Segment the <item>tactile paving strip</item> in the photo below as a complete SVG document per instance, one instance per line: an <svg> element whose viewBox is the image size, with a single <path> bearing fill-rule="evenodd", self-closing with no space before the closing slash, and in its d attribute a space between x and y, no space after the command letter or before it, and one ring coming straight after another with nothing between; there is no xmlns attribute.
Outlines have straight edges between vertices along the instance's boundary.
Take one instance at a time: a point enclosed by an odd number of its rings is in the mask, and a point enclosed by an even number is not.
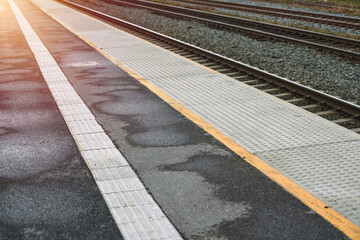
<svg viewBox="0 0 360 240"><path fill-rule="evenodd" d="M294 106L240 82L235 81L221 74L214 74L211 76L207 75L203 75L157 79L150 79L149 81L155 84L176 100L213 125L249 151L255 154L260 152L307 146L317 144L327 144L335 142L354 140L360 140L359 135L315 115Z"/></svg>
<svg viewBox="0 0 360 240"><path fill-rule="evenodd" d="M180 235L153 199L147 192L144 186L138 177L130 167L126 160L115 146L99 124L95 120L90 111L83 102L69 83L67 79L51 55L33 30L30 25L12 0L8 0L22 30L26 39L38 62L39 67L44 76L45 80L49 85L49 88L77 144L80 151L92 173L101 192L121 232L124 239L182 239Z"/></svg>
<svg viewBox="0 0 360 240"><path fill-rule="evenodd" d="M136 62L140 60L141 60L152 63L157 59L166 59L168 63L175 64L181 64L181 60L178 58L169 54L166 52L160 52L159 54L159 49L156 47L150 45L144 46L142 43L141 45L127 46L123 46L108 48L104 48L104 51L115 57L120 61L125 62L135 61Z"/></svg>
<svg viewBox="0 0 360 240"><path fill-rule="evenodd" d="M189 67L185 64L173 65L167 61L170 57L163 61L159 58L152 58L152 63L147 60L141 60L142 53L138 51L132 53L135 60L124 59L120 61L122 53L127 54L126 49L121 47L107 51L106 44L99 41L96 45L107 52L126 66L162 90L190 110L204 119L216 128L249 151L259 156L271 166L275 166L280 172L329 205L334 207L338 212L352 220L355 224L359 225L360 209L352 207L355 205L360 206L360 201L357 195L359 191L348 186L358 185L360 175L350 177L346 172L352 172L358 165L345 165L348 157L352 158L355 163L360 161L360 147L353 147L345 150L345 146L357 145L360 141L359 135L297 107L220 74L215 74L210 77L211 72L196 65ZM332 156L330 148L338 145L338 163L328 161ZM329 182L334 189L338 186L341 194L327 194L324 198L323 189L329 189ZM104 23L102 31L114 31L114 34L122 34L128 36L127 33L108 27ZM297 163L296 171L281 166L287 161ZM343 174L337 174L326 169L336 169L339 163L342 167ZM74 29L73 25L58 13L55 17L69 25ZM310 175L316 178L328 180L315 182L303 176ZM312 167L319 162L330 164L325 168ZM158 55L162 56L168 51L159 49ZM32 0L38 3L44 3L50 0ZM83 36L84 31L79 28L77 33ZM336 205L332 203L338 201L342 203ZM82 20L92 22L90 18ZM277 156L283 156L284 162ZM308 151L302 151L305 149L313 149ZM59 4L59 8L65 8ZM343 199L342 196L350 196ZM45 3L40 6L46 7Z"/></svg>
<svg viewBox="0 0 360 240"><path fill-rule="evenodd" d="M360 141L352 141L350 142L344 142L322 145L318 145L278 151L262 153L258 154L259 157L267 162L276 169L281 172L286 172L287 176L296 181L299 185L313 193L321 200L334 209L339 211L346 217L358 225L360 225L359 203L360 201L360 177L359 179L360 167L359 154L356 150L360 149Z"/></svg>
<svg viewBox="0 0 360 240"><path fill-rule="evenodd" d="M121 62L123 63L137 73L143 77L148 80L152 79L156 79L172 77L176 76L180 77L181 76L188 76L206 74L208 74L211 72L206 69L202 68L183 60L179 58L177 60L166 58L168 59L160 58L155 58L150 60L142 59L137 60L133 61Z"/></svg>
<svg viewBox="0 0 360 240"><path fill-rule="evenodd" d="M111 30L105 30L103 31L84 31L83 34L87 39L96 44L105 43L102 47L108 49L106 48L126 47L130 47L144 44L141 40L135 39L131 36L126 35L122 34L116 34Z"/></svg>
<svg viewBox="0 0 360 240"><path fill-rule="evenodd" d="M247 92L253 88L244 84L239 89L237 81L229 81L228 77L221 74L212 74L203 74L199 75L170 77L161 79L148 80L155 84L171 96L182 102L182 104L189 107L195 105L206 105L218 103L225 103L223 102L242 104L242 101L250 101L254 98L253 94L247 94ZM222 96L221 98L213 97L217 95ZM263 92L259 91L258 94L263 95ZM203 97L197 97L199 93ZM217 88L212 87L216 84ZM272 101L272 99L268 99L268 101ZM241 96L241 102L240 100L239 96Z"/></svg>

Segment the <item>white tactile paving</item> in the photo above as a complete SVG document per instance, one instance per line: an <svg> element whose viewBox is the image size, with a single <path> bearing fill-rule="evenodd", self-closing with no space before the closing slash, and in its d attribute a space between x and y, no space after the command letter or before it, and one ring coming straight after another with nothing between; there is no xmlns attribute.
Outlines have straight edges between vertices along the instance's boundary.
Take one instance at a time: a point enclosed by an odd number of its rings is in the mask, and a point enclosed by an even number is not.
<svg viewBox="0 0 360 240"><path fill-rule="evenodd" d="M67 10L75 14L78 21L95 23L96 27L84 29L78 24L74 24L67 18L70 14L63 15L64 11L59 10L68 8L48 0L33 0L57 19L85 38L92 42L123 64L162 90L183 105L201 117L249 151L261 157L264 161L277 169L283 174L326 203L358 225L360 225L360 207L354 209L354 205L360 206L360 200L357 196L359 190L346 187L358 184L360 175L350 176L345 172L352 172L356 164L360 162L360 147L348 149L344 146L360 143L359 135L285 102L220 74L214 74L206 69L190 63L179 57L144 42L142 46L138 44L140 40L126 33L93 19L72 10ZM340 194L327 195L320 189L328 189L329 182L340 187L335 187ZM129 43L109 44L104 38L111 35L115 39L128 39ZM342 146L336 148L339 163L332 163L328 160L333 156L329 148L335 145ZM323 168L314 167L318 162L333 164ZM296 165L296 171L286 168L286 162ZM347 156L351 156L355 165L344 164L347 160ZM336 164L340 164L342 168L342 174L336 173ZM310 178L302 177L306 175L317 177L316 185ZM151 49L152 57L140 49ZM50 8L45 7L49 2L53 6ZM302 150L314 148L310 151L302 151ZM333 204L336 200L342 204ZM97 28L102 24L101 31Z"/></svg>
<svg viewBox="0 0 360 240"><path fill-rule="evenodd" d="M207 74L210 72L208 71L190 64L185 61L182 63L174 64L172 65L166 61L161 64L162 59L158 59L150 63L145 61L136 61L143 63L143 68L139 68L138 64L134 62L130 62L126 65L135 71L140 75L146 79L150 80L151 79L158 79L176 76L190 76L203 74Z"/></svg>
<svg viewBox="0 0 360 240"><path fill-rule="evenodd" d="M122 178L107 180L97 181L100 191L104 194L106 194L120 192L134 191L143 190L144 188L143 184L141 182L138 178L139 177L135 177L133 178Z"/></svg>
<svg viewBox="0 0 360 240"><path fill-rule="evenodd" d="M348 134L340 127L328 121L297 108L288 108L285 106L277 105L275 100L272 104L260 100L244 101L240 99L241 105L236 103L228 102L214 104L206 107L196 105L192 106L193 111L223 132L252 153L257 154L263 152L314 145L328 144L341 141L359 140L359 136L355 133L349 132Z"/></svg>
<svg viewBox="0 0 360 240"><path fill-rule="evenodd" d="M53 92L60 92L69 91L73 91L73 86L72 88L71 84L61 81L56 82L52 82L48 81L48 85L49 89Z"/></svg>
<svg viewBox="0 0 360 240"><path fill-rule="evenodd" d="M63 74L61 74L56 71L55 72L53 71L44 71L43 74L44 78L47 79L47 82L52 83L58 82L62 82L66 79Z"/></svg>
<svg viewBox="0 0 360 240"><path fill-rule="evenodd" d="M120 34L113 34L113 31L104 30L106 31L84 31L83 34L87 39L96 44L106 43L102 46L107 49L110 48L124 47L128 47L140 45L140 46L143 45L143 41L139 40L140 39L135 39L131 36Z"/></svg>
<svg viewBox="0 0 360 240"><path fill-rule="evenodd" d="M103 132L101 133L90 133L77 135L73 135L74 138L78 144L81 149L81 151L95 150L99 150L109 148L115 148L115 147L110 138Z"/></svg>
<svg viewBox="0 0 360 240"><path fill-rule="evenodd" d="M98 168L94 169L94 176L99 180L108 180L120 178L133 178L137 176L130 166L124 165L124 163L126 163L124 159L121 159L120 165L121 167L102 168Z"/></svg>
<svg viewBox="0 0 360 240"><path fill-rule="evenodd" d="M29 45L34 54L44 78L47 83L52 94L76 142L85 161L92 172L98 186L113 216L115 221L121 232L124 239L182 239L180 235L170 222L151 196L147 193L145 187L119 151L114 145L111 140L105 133L101 126L96 122L95 118L72 87L51 55L33 30L13 1L14 0L8 0ZM93 28L85 23L77 22L77 27L84 28ZM56 10L54 4L48 4L49 7ZM70 17L69 13L59 10ZM164 224L159 227L159 223Z"/></svg>
<svg viewBox="0 0 360 240"><path fill-rule="evenodd" d="M273 97L272 99L265 93L261 91L248 93L248 91L252 91L253 88L247 85L243 84L239 87L240 82L231 80L225 75L209 73L211 74L206 74L187 76L179 76L160 79L150 79L149 82L154 83L171 96L179 100L186 106L190 107L194 105L204 105L227 102L228 103L235 103L239 104L240 96L242 101L250 101L257 97L266 96L269 103L278 98ZM213 97L220 94L223 97ZM198 97L197 94L201 94L201 97ZM216 84L217 88L212 87Z"/></svg>
<svg viewBox="0 0 360 240"><path fill-rule="evenodd" d="M97 169L110 168L114 168L126 166L128 165L127 161L125 159L119 151L114 147L112 148L102 149L87 151L83 151L82 154L87 161L89 161L89 167L94 170Z"/></svg>
<svg viewBox="0 0 360 240"><path fill-rule="evenodd" d="M286 172L289 177L299 183L299 185L315 194L319 199L326 203L331 207L335 209L341 209L341 213L346 217L350 219L354 222L360 222L360 216L356 213L359 211L360 193L360 180L359 176L360 170L359 154L353 149L360 149L360 141L351 141L349 142L341 142L323 145L318 145L288 149L277 151L266 152L258 154L260 158L270 163L273 167L281 172ZM312 171L302 171L303 168L308 169L312 169Z"/></svg>
<svg viewBox="0 0 360 240"><path fill-rule="evenodd" d="M121 192L104 194L104 196L105 200L111 202L111 206L115 208L130 206L140 205L151 204L153 203L151 199L145 189L141 189L139 190L128 192Z"/></svg>
<svg viewBox="0 0 360 240"><path fill-rule="evenodd" d="M145 225L147 229L148 235L146 239L174 239L167 233L166 228L168 227L168 223L166 221L162 220L156 220L153 222L157 223L150 226L145 222L144 225ZM126 236L130 239L137 239L142 240L142 238L134 233L131 229L132 226L128 225L130 224L123 224L124 229L126 229L126 231L124 234L124 236Z"/></svg>
<svg viewBox="0 0 360 240"><path fill-rule="evenodd" d="M77 121L95 119L95 117L94 116L87 107L83 104L70 104L68 105L64 105L58 106L62 114L67 121Z"/></svg>
<svg viewBox="0 0 360 240"><path fill-rule="evenodd" d="M157 47L149 45L140 45L138 44L133 46L123 46L108 48L104 48L104 51L113 56L120 61L128 62L132 61L136 62L140 60L148 62L152 64L156 64L155 61L157 60L164 59L168 60L165 62L170 65L175 64L180 64L184 61L166 52L162 52L161 51L159 55L159 50ZM128 41L131 42L131 40Z"/></svg>
<svg viewBox="0 0 360 240"><path fill-rule="evenodd" d="M79 135L93 133L102 133L103 131L102 127L93 119L90 119L86 120L82 120L76 121L78 120L72 121L67 121L68 126L73 135Z"/></svg>
<svg viewBox="0 0 360 240"><path fill-rule="evenodd" d="M84 104L81 98L77 95L74 94L76 94L75 90L71 90L73 91L66 91L58 92L60 91L52 92L52 93L58 105L62 105L77 104Z"/></svg>

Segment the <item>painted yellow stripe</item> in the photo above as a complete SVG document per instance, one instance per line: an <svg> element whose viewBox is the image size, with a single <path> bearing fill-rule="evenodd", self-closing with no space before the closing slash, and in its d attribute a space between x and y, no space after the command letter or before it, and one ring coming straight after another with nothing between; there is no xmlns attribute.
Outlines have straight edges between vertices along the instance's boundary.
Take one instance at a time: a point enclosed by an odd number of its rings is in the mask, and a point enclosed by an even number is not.
<svg viewBox="0 0 360 240"><path fill-rule="evenodd" d="M157 87L146 80L126 66L121 63L96 45L80 35L70 27L53 17L44 9L38 6L43 11L85 42L95 49L104 56L145 86L159 97L170 105L179 112L203 129L238 155L286 190L320 215L350 238L356 240L360 240L360 227L356 225L333 209L331 208L291 180L283 175L260 159L232 140L203 119L188 109Z"/></svg>

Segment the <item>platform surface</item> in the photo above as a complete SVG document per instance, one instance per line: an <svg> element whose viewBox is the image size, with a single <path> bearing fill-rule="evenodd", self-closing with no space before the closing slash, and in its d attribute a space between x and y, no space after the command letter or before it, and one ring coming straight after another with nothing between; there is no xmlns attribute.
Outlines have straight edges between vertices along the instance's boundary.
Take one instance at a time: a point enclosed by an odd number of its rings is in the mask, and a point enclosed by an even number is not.
<svg viewBox="0 0 360 240"><path fill-rule="evenodd" d="M34 57L7 2L0 0L0 7L0 174L0 239L51 239L55 237L59 239L79 239L89 236L99 239L121 239L121 235L91 174L82 158L45 81Z"/></svg>
<svg viewBox="0 0 360 240"><path fill-rule="evenodd" d="M227 238L262 239L266 237L273 239L347 239L344 235L329 223L259 171L191 121L169 106L166 98L162 100L139 82L145 81L185 108L186 112L198 116L233 141L295 183L357 226L360 226L360 176L360 136L348 130L285 102L186 59L60 4L49 0L32 0L35 4L72 31L74 35L28 2L17 0L17 4L35 31L35 35L29 37L28 42L38 35L50 54L43 58L45 50L35 41L32 48L43 75L79 149L90 169L123 236L134 236L126 230L133 227L134 219L124 219L124 213L118 209L126 209L127 203L120 203L128 191L139 191L141 200L147 207L154 197L152 208L140 207L147 217L158 211L153 220L168 219L172 221L163 233L163 238L179 237L172 223L184 238ZM144 225L138 226L147 237L157 239L152 233L163 230L156 227L146 228L147 220ZM93 49L93 47L116 62L118 66ZM115 188L124 193L113 197ZM110 156L114 161L107 161L100 156ZM113 177L122 183L113 183ZM77 37L86 41L92 48ZM151 196L146 197L147 190ZM129 190L128 185L135 188Z"/></svg>

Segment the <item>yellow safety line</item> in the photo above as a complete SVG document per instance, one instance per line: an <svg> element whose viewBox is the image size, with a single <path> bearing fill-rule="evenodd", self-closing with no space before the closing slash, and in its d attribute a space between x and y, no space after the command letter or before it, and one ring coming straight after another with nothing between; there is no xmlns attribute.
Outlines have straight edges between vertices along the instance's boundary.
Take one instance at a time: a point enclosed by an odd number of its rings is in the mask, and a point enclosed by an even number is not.
<svg viewBox="0 0 360 240"><path fill-rule="evenodd" d="M104 51L99 47L79 34L73 29L54 17L44 9L33 2L33 4L39 8L66 28L100 53L145 86L163 100L179 112L210 134L219 141L246 161L289 192L290 193L316 212L350 238L356 240L360 240L360 227L358 226L318 199L310 193L288 178L283 175L256 156L251 153L228 137L206 121L181 104L154 85L143 78L135 72Z"/></svg>

